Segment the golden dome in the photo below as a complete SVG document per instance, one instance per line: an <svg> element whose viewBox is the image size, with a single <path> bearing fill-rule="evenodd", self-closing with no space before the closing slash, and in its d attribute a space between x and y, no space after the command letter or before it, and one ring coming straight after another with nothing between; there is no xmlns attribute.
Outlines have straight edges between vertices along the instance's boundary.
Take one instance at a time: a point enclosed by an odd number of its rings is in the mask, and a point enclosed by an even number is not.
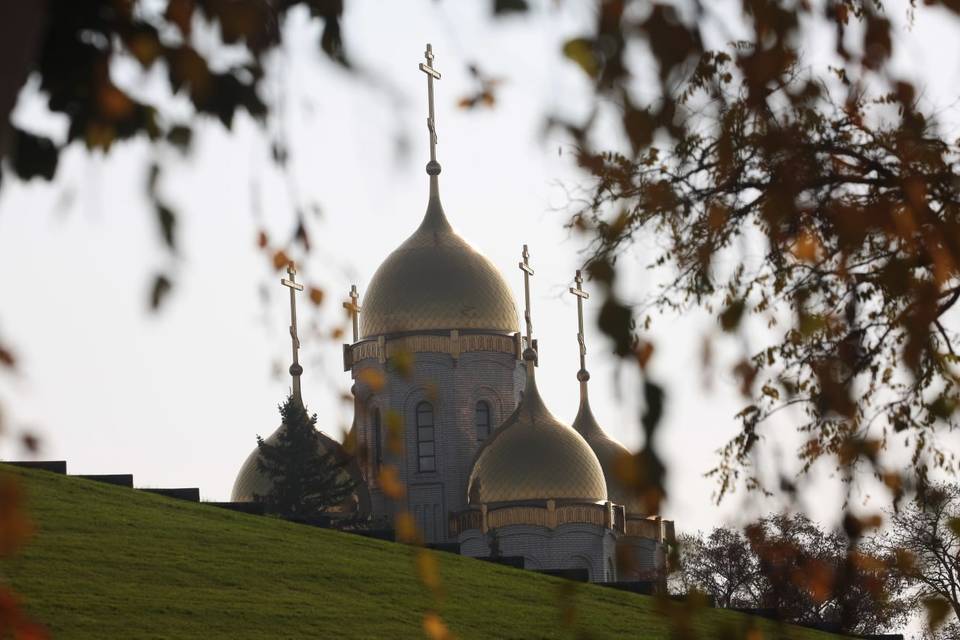
<svg viewBox="0 0 960 640"><path fill-rule="evenodd" d="M581 381L581 401L578 413L572 426L587 442L599 460L606 482L607 494L610 501L624 506L627 515L645 515L642 501L635 494L621 479L624 475L624 465L633 463L633 456L626 447L606 434L598 424L592 412L588 399L585 381Z"/></svg>
<svg viewBox="0 0 960 640"><path fill-rule="evenodd" d="M360 335L365 338L388 334L415 331L469 329L511 333L518 331L518 317L511 292L496 267L454 231L445 216L439 199L436 176L431 176L430 198L426 214L419 228L384 261L373 276L366 294L360 319Z"/></svg>
<svg viewBox="0 0 960 640"><path fill-rule="evenodd" d="M474 463L468 483L468 501L473 505L516 501L571 500L602 502L608 499L603 471L596 456L582 436L553 417L544 404L536 385L532 362L528 361L526 386L522 400L515 411L483 446Z"/></svg>
<svg viewBox="0 0 960 640"><path fill-rule="evenodd" d="M254 502L255 495L266 496L272 488L272 482L269 477L258 469L259 446L248 455L241 467L234 484L230 501L237 502ZM354 491L357 502L356 508L361 513L367 513L369 509L369 496L358 466L355 460L351 460L340 471L359 484ZM322 455L331 450L336 451L339 459L344 459L348 456L340 443L321 432L318 444L318 452ZM286 428L286 424L282 424L264 441L268 444L276 444L282 429Z"/></svg>

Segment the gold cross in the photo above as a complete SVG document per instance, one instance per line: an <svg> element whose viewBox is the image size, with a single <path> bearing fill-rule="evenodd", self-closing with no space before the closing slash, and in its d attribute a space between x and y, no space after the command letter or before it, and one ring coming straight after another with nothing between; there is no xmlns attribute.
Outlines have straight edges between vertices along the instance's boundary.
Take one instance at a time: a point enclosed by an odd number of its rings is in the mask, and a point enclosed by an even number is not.
<svg viewBox="0 0 960 640"><path fill-rule="evenodd" d="M525 301L525 310L524 314L526 325L526 342L528 348L533 348L532 333L532 325L530 297L530 276L534 275L534 271L529 264L529 255L528 246L524 243L522 253L523 261L519 263L519 267L524 273Z"/></svg>
<svg viewBox="0 0 960 640"><path fill-rule="evenodd" d="M361 310L361 308L358 303L359 299L359 294L355 283L351 288L349 295L352 301L348 302L344 302L342 306L348 311L352 319L353 337L353 343L357 343L359 334L358 325L358 315Z"/></svg>
<svg viewBox="0 0 960 640"><path fill-rule="evenodd" d="M294 264L291 260L286 271L290 279L281 279L281 284L289 288L290 292L291 324L289 330L292 342L292 350L293 362L290 367L289 371L293 379L293 394L296 401L302 403L300 383L300 376L303 370L298 359L298 350L300 346L297 330L296 301L295 296L296 292L304 289L303 285L295 281L296 270Z"/></svg>
<svg viewBox="0 0 960 640"><path fill-rule="evenodd" d="M437 140L435 123L434 102L434 94L433 83L434 79L440 80L441 74L431 65L434 58L431 44L427 43L425 53L426 64L420 62L419 67L427 76L428 84L428 101L429 115L427 120L427 124L430 135L430 153L431 163L436 163L436 146Z"/></svg>
<svg viewBox="0 0 960 640"><path fill-rule="evenodd" d="M570 293L577 297L578 317L578 332L577 336L580 349L580 367L581 371L585 371L585 359L586 351L584 334L583 313L583 301L589 298L589 293L585 292L582 288L583 281L581 271L577 269L575 277L576 286L569 289Z"/></svg>

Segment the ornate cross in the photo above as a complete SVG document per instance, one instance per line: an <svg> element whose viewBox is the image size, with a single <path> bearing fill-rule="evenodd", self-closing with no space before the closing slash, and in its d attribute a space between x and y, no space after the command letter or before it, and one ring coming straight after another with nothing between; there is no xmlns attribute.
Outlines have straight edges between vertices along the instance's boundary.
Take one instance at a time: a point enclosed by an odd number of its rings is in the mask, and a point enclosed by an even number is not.
<svg viewBox="0 0 960 640"><path fill-rule="evenodd" d="M530 284L529 277L534 274L534 270L529 266L529 255L528 246L524 243L522 253L523 261L519 263L519 267L524 273L525 301L525 310L524 314L526 325L526 342L528 348L533 348L532 335L532 325L530 297Z"/></svg>
<svg viewBox="0 0 960 640"><path fill-rule="evenodd" d="M434 58L431 44L427 43L425 52L426 64L420 62L419 67L427 76L428 86L428 101L429 115L427 120L427 124L430 135L430 161L431 165L437 165L436 156L436 146L437 140L435 123L434 102L434 94L433 83L434 79L440 80L441 74L431 65Z"/></svg>
<svg viewBox="0 0 960 640"><path fill-rule="evenodd" d="M294 263L291 261L288 266L287 271L290 279L281 279L282 284L290 289L291 324L289 330L292 342L292 350L293 362L288 370L293 378L293 395L295 400L302 403L300 383L300 376L303 371L298 359L298 352L300 345L297 329L296 302L295 296L296 292L304 289L303 285L295 280L296 271Z"/></svg>
<svg viewBox="0 0 960 640"><path fill-rule="evenodd" d="M352 319L353 339L353 344L357 343L359 334L358 318L361 308L358 303L359 299L359 294L356 285L352 285L349 295L352 301L343 303L343 307L348 311Z"/></svg>
<svg viewBox="0 0 960 640"><path fill-rule="evenodd" d="M569 289L570 293L577 297L578 319L578 332L577 336L580 350L580 370L585 371L585 359L586 351L584 334L583 311L583 301L589 298L589 293L585 292L582 288L583 281L581 271L577 269L575 277L576 286Z"/></svg>

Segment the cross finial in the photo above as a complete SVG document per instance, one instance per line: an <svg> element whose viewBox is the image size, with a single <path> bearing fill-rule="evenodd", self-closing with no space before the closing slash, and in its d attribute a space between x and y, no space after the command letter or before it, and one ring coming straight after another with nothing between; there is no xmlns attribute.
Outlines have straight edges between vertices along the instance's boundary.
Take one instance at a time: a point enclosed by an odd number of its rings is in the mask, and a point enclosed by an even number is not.
<svg viewBox="0 0 960 640"><path fill-rule="evenodd" d="M529 262L530 253L526 244L523 244L522 259L518 266L524 273L525 301L525 310L524 314L526 325L526 340L527 348L533 349L531 308L530 299L530 276L534 274L534 270L530 267Z"/></svg>
<svg viewBox="0 0 960 640"><path fill-rule="evenodd" d="M584 334L583 311L583 301L589 298L589 294L582 289L583 280L581 271L577 269L574 281L576 286L569 289L570 293L577 297L578 321L578 332L577 336L579 345L580 355L580 372L577 377L582 377L586 371L585 362L586 351Z"/></svg>
<svg viewBox="0 0 960 640"><path fill-rule="evenodd" d="M441 74L431 65L434 58L431 44L427 43L424 55L426 60L426 64L420 63L419 68L427 75L428 91L428 114L427 124L430 137L430 161L427 166L427 173L432 176L439 174L441 169L439 164L436 159L436 145L437 141L435 121L433 80L441 78Z"/></svg>
<svg viewBox="0 0 960 640"><path fill-rule="evenodd" d="M303 285L295 280L296 271L294 263L291 261L288 265L287 272L289 279L281 279L282 284L290 289L290 297L291 323L289 328L292 344L292 352L293 362L290 367L289 371L293 379L293 394L295 401L302 404L300 377L303 371L298 359L298 352L300 345L297 329L296 302L295 293L304 289Z"/></svg>
<svg viewBox="0 0 960 640"><path fill-rule="evenodd" d="M353 284L349 293L351 300L350 302L344 302L343 306L348 312L352 319L353 339L354 344L358 342L359 336L358 318L361 308L358 303L359 299L359 294L356 285Z"/></svg>

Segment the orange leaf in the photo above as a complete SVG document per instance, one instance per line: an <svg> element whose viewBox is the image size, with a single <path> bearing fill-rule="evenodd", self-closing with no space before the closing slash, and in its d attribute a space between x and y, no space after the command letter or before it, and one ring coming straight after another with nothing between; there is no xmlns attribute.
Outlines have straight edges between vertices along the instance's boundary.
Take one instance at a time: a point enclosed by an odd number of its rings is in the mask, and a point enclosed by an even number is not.
<svg viewBox="0 0 960 640"><path fill-rule="evenodd" d="M1 346L0 347L0 364L10 368L14 367L16 363L15 357L13 355L10 351Z"/></svg>
<svg viewBox="0 0 960 640"><path fill-rule="evenodd" d="M454 637L438 614L434 612L428 612L424 614L423 623L423 629L426 636L431 640L450 640Z"/></svg>
<svg viewBox="0 0 960 640"><path fill-rule="evenodd" d="M405 494L405 485L400 481L397 469L391 465L383 465L380 469L378 480L382 491L384 495L391 499L396 500L402 499Z"/></svg>
<svg viewBox="0 0 960 640"><path fill-rule="evenodd" d="M292 262L286 252L282 250L277 250L274 254L272 259L275 270L279 270L287 266Z"/></svg>
<svg viewBox="0 0 960 640"><path fill-rule="evenodd" d="M375 393L383 389L386 379L383 373L377 369L367 368L363 368L359 373L357 377L360 382L370 387L371 391Z"/></svg>
<svg viewBox="0 0 960 640"><path fill-rule="evenodd" d="M183 35L188 35L191 30L191 20L194 8L193 0L169 0L167 10L165 15L166 19L177 26Z"/></svg>
<svg viewBox="0 0 960 640"><path fill-rule="evenodd" d="M402 543L411 544L420 544L422 541L420 533L415 523L413 516L408 512L405 511L398 514L394 523L396 532L397 540Z"/></svg>
<svg viewBox="0 0 960 640"><path fill-rule="evenodd" d="M324 291L319 288L310 286L309 291L309 296L312 303L317 306L321 305L323 301L324 297Z"/></svg>
<svg viewBox="0 0 960 640"><path fill-rule="evenodd" d="M101 113L109 120L114 121L126 119L132 114L135 108L135 103L124 93L116 87L110 84L103 85L98 93L98 103Z"/></svg>
<svg viewBox="0 0 960 640"><path fill-rule="evenodd" d="M440 588L439 564L435 555L431 550L421 549L417 554L416 559L417 573L422 584L432 591L435 591Z"/></svg>
<svg viewBox="0 0 960 640"><path fill-rule="evenodd" d="M258 231L257 244L260 249L264 249L268 246L269 242L268 236L265 230Z"/></svg>

